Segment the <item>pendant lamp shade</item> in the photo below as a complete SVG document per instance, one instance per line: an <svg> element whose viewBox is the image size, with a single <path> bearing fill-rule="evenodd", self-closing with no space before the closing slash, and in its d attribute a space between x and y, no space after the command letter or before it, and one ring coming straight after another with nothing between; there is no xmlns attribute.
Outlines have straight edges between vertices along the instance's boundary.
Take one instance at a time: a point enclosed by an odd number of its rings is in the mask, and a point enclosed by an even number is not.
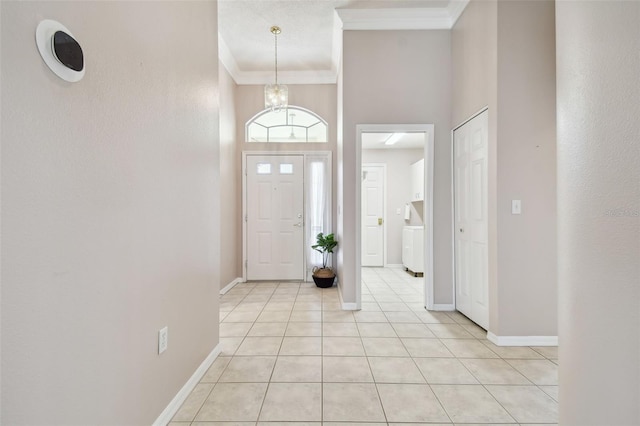
<svg viewBox="0 0 640 426"><path fill-rule="evenodd" d="M275 45L275 83L265 85L264 96L265 94L265 109L269 109L272 111L279 111L286 108L288 105L288 89L286 85L278 84L278 73L277 50L277 36L281 33L281 29L277 26L272 26L269 31L274 35Z"/></svg>

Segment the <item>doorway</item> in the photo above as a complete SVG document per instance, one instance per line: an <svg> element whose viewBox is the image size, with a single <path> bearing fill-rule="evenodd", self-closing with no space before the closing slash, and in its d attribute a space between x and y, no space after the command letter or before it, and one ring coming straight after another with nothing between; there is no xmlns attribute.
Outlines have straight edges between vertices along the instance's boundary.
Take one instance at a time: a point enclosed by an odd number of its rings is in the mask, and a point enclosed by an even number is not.
<svg viewBox="0 0 640 426"><path fill-rule="evenodd" d="M363 272L361 267L367 265L365 258L371 249L367 246L369 238L364 232L368 232L365 221L371 219L377 225L379 218L383 224L378 226L387 234L384 238L383 262L382 267L398 269L394 273L400 272L402 267L402 228L406 225L414 225L424 230L424 238L421 245L424 270L422 300L416 301L429 309L433 308L433 257L432 253L433 241L432 223L433 211L433 144L434 126L430 124L396 124L394 125L358 125L356 143L356 174L364 185L356 185L356 199L363 201L356 204L356 268L355 272L356 284L356 308L360 309L362 305L362 280L367 271ZM372 136L377 139L379 153L390 152L394 145L399 145L403 137L420 140L419 145L413 147L416 157L403 166L403 176L392 189L391 184L394 174L387 162L387 173L385 197L386 201L385 214L377 217L368 214L368 196L363 193L367 188L364 172L369 172L370 163L386 163L386 160L374 160L364 151L368 145L367 141ZM410 165L424 159L423 171L417 181L423 186L423 195L414 200ZM394 221L397 229L392 237L391 227ZM419 224L411 222L420 212ZM392 194L401 196L401 199L389 200Z"/></svg>

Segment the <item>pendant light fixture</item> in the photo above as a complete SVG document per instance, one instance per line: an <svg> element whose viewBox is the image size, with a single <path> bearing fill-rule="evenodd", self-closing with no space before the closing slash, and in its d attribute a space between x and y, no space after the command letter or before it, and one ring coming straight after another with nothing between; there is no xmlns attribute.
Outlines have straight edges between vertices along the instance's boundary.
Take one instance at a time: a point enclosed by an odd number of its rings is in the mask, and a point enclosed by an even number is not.
<svg viewBox="0 0 640 426"><path fill-rule="evenodd" d="M265 85L265 108L276 112L288 106L288 89L286 85L279 85L278 82L277 43L277 36L282 32L279 26L272 26L269 31L274 35L275 43L275 84L269 84Z"/></svg>

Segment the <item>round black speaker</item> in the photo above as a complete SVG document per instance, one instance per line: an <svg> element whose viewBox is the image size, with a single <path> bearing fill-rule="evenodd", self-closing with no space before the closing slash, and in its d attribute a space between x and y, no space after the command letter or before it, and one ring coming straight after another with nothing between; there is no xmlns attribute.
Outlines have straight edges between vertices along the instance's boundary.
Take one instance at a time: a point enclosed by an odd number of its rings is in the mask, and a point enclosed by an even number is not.
<svg viewBox="0 0 640 426"><path fill-rule="evenodd" d="M83 70L84 66L83 52L81 47L77 41L70 35L62 31L56 31L52 38L52 50L57 60L65 66L75 71L79 72Z"/></svg>

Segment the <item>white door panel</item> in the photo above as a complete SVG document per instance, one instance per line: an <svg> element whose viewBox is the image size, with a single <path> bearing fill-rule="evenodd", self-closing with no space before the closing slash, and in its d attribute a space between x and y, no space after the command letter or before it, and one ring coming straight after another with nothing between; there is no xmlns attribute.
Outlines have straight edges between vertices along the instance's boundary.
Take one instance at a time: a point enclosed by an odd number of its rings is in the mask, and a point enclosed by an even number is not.
<svg viewBox="0 0 640 426"><path fill-rule="evenodd" d="M489 313L488 304L488 226L487 211L488 189L487 175L488 139L488 112L485 111L454 131L454 162L455 238L456 308L482 327L488 328Z"/></svg>
<svg viewBox="0 0 640 426"><path fill-rule="evenodd" d="M361 262L362 266L384 266L384 184L385 174L383 166L363 164L362 168L363 174L361 195L362 194L361 206L362 214L361 246L362 256Z"/></svg>
<svg viewBox="0 0 640 426"><path fill-rule="evenodd" d="M304 219L303 176L303 156L257 156L249 155L246 162L247 186L247 272L247 280L302 280L304 276Z"/></svg>

